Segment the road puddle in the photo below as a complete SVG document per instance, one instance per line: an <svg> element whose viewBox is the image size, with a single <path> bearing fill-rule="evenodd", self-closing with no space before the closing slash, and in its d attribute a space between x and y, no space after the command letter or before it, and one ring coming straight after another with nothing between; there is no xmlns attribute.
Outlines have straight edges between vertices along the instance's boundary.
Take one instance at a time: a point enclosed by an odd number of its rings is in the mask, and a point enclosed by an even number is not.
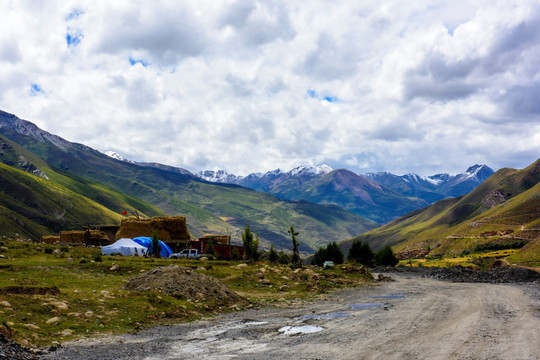
<svg viewBox="0 0 540 360"><path fill-rule="evenodd" d="M303 325L305 326L285 326L279 329L278 331L286 335L306 334L315 333L319 332L324 330L324 328L319 326L307 325Z"/></svg>
<svg viewBox="0 0 540 360"><path fill-rule="evenodd" d="M330 312L332 313L322 314L316 314L301 316L297 322L297 323L302 322L308 320L329 320L342 318L346 318L351 316L349 313L345 312Z"/></svg>
<svg viewBox="0 0 540 360"><path fill-rule="evenodd" d="M356 304L349 304L348 306L353 310L361 310L365 309L376 308L385 306L385 304L383 303L360 303Z"/></svg>
<svg viewBox="0 0 540 360"><path fill-rule="evenodd" d="M370 296L370 298L377 299L399 299L404 298L407 296L403 294L391 294L389 295L384 295L374 296Z"/></svg>

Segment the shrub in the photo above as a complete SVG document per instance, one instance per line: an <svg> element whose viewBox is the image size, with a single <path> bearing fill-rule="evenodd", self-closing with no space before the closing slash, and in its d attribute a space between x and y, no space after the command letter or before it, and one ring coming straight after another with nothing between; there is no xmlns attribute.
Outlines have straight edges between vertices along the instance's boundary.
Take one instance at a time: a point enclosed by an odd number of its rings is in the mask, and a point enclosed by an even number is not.
<svg viewBox="0 0 540 360"><path fill-rule="evenodd" d="M287 265L287 264L291 263L291 258L288 254L283 251L280 251L278 254L278 262L281 264Z"/></svg>
<svg viewBox="0 0 540 360"><path fill-rule="evenodd" d="M348 257L347 257L349 261L356 262L369 267L373 266L374 258L374 253L370 247L368 243L362 243L361 241L355 240L351 246L349 250Z"/></svg>
<svg viewBox="0 0 540 360"><path fill-rule="evenodd" d="M384 265L395 266L399 261L395 256L390 246L388 244L384 247L375 254L375 261L376 265Z"/></svg>
<svg viewBox="0 0 540 360"><path fill-rule="evenodd" d="M45 248L44 251L45 254L51 254L53 253L53 249L51 248Z"/></svg>
<svg viewBox="0 0 540 360"><path fill-rule="evenodd" d="M268 260L272 263L276 263L278 260L278 254L275 249L273 245L272 243L268 254Z"/></svg>
<svg viewBox="0 0 540 360"><path fill-rule="evenodd" d="M320 247L315 254L311 262L312 265L316 265L321 266L323 265L325 261L332 261L336 264L342 264L344 259L343 253L339 247L335 242L331 242L333 243L328 244L326 248L324 247Z"/></svg>
<svg viewBox="0 0 540 360"><path fill-rule="evenodd" d="M98 255L94 256L93 260L96 262L101 262L103 261L101 255L97 254Z"/></svg>

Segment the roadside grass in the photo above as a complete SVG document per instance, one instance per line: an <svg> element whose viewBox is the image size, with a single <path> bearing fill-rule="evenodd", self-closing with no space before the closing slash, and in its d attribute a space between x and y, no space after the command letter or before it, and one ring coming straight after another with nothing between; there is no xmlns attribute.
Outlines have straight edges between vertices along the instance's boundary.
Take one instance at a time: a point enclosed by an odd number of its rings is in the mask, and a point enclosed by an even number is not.
<svg viewBox="0 0 540 360"><path fill-rule="evenodd" d="M133 292L121 290L128 280L156 267L174 265L186 266L207 275L215 277L250 301L247 307L274 306L287 306L295 302L308 301L339 288L355 286L369 282L369 273L358 273L358 269L350 266L339 266L329 270L310 268L297 270L287 266L261 262L253 264L215 260L209 261L178 259L161 259L117 256L101 256L100 248L66 247L9 240L1 240L0 245L0 319L0 330L23 345L45 347L56 341L61 342L83 336L106 336L110 334L131 332L155 325L186 322L219 313L240 310L240 306L221 307L206 299L179 299L156 292ZM109 270L114 262L120 267L118 271ZM79 262L84 256L86 263Z"/></svg>
<svg viewBox="0 0 540 360"><path fill-rule="evenodd" d="M471 254L464 256L460 256L454 257L450 256L430 258L411 259L411 261L407 260L401 260L398 265L408 266L412 263L413 267L421 266L444 267L442 268L460 265L464 267L471 267L478 268L479 259L500 259L512 256L519 250L517 249L507 249L505 250L501 250L479 253Z"/></svg>

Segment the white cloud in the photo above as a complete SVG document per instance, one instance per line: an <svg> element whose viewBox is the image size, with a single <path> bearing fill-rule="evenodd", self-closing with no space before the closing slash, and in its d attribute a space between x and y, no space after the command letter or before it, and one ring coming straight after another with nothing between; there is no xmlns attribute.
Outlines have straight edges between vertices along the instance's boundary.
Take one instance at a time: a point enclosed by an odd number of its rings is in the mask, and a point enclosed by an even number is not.
<svg viewBox="0 0 540 360"><path fill-rule="evenodd" d="M193 170L222 168L229 172L244 173L326 162L335 167L345 166L359 172L386 170L398 173L417 172L429 175L439 171L458 172L475 163L486 163L495 168L506 166L522 167L537 159L540 152L539 133L540 55L540 7L536 1L425 1L343 2L236 1L92 1L81 0L77 2L2 2L0 12L7 15L0 25L0 107L69 140L84 143L100 150L113 150L133 160L160 162Z"/></svg>

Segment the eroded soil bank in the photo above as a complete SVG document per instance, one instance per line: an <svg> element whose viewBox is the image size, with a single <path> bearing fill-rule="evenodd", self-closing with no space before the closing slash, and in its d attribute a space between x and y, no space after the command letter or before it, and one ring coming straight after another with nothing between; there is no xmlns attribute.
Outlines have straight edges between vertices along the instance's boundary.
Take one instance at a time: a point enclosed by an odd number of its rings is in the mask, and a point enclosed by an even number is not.
<svg viewBox="0 0 540 360"><path fill-rule="evenodd" d="M424 278L414 274L392 273L393 282L342 291L321 301L291 309L266 309L245 311L183 325L157 327L137 334L90 340L79 340L43 357L45 359L147 359L344 359L539 359L540 349L540 286L536 284L455 283Z"/></svg>

